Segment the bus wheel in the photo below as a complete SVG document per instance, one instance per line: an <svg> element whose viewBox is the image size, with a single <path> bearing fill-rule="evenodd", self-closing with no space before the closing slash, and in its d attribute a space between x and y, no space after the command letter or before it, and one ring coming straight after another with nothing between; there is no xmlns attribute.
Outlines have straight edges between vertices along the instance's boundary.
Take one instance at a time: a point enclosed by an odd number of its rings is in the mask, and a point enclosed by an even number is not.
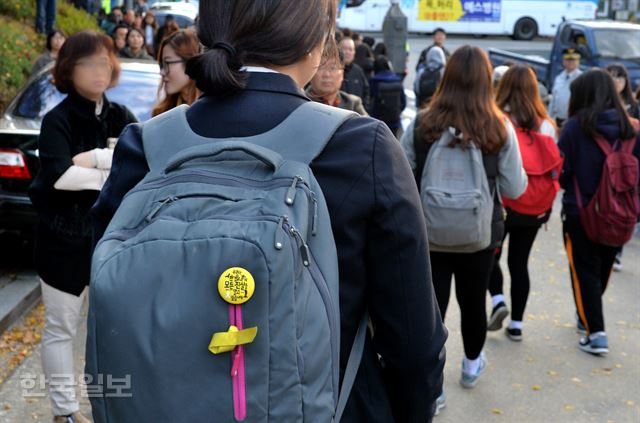
<svg viewBox="0 0 640 423"><path fill-rule="evenodd" d="M526 17L518 20L515 25L514 31L513 38L517 40L524 40L528 41L533 39L537 35L538 27L536 21L531 18Z"/></svg>

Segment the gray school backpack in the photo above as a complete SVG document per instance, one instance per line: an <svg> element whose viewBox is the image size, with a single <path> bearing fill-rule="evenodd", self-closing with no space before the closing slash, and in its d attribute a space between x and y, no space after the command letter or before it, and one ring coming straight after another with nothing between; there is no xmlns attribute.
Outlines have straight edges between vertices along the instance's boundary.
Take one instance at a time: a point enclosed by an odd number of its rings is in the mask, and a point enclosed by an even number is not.
<svg viewBox="0 0 640 423"><path fill-rule="evenodd" d="M483 250L492 244L492 226L494 210L495 183L492 188L487 177L482 151L474 144L464 149L459 146L450 146L454 136L450 131L445 131L437 142L430 147L422 175L421 184L421 195L428 231L429 244L432 251L467 253Z"/></svg>
<svg viewBox="0 0 640 423"><path fill-rule="evenodd" d="M325 199L309 165L344 121L356 114L310 102L298 108L278 126L264 134L243 138L215 139L201 137L189 129L185 105L150 120L142 126L144 150L151 171L125 197L95 250L92 263L86 363L88 390L96 423L157 422L265 422L339 422L360 362L366 330L366 317L360 324L339 394L340 327L337 254Z"/></svg>

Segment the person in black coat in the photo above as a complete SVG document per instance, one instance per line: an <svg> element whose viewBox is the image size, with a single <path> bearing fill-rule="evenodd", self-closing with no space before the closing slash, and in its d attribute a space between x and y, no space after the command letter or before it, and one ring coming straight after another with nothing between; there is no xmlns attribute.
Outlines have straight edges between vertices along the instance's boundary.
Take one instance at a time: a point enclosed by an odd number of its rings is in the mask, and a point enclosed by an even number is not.
<svg viewBox="0 0 640 423"><path fill-rule="evenodd" d="M446 40L446 31L442 28L435 28L433 35L433 43L421 51L418 61L416 65L416 72L423 66L427 66L427 56L430 50L434 47L440 47L443 51L447 60L452 54L444 47L444 43Z"/></svg>
<svg viewBox="0 0 640 423"><path fill-rule="evenodd" d="M342 91L355 95L361 98L364 106L368 109L369 103L369 84L367 76L361 67L355 63L355 57L356 51L355 44L352 38L343 38L340 42L339 47L344 59L345 67L344 74L344 78L342 86Z"/></svg>
<svg viewBox="0 0 640 423"><path fill-rule="evenodd" d="M44 372L48 381L54 375L74 375L72 343L81 319L80 312L89 285L92 246L90 211L109 172L111 165L112 150L107 145L109 138L116 139L126 125L137 120L126 107L110 102L103 93L117 82L119 71L118 62L113 53L113 42L108 36L85 30L69 38L60 51L53 73L56 86L61 93L69 93L65 99L44 116L38 146L41 167L28 192L40 218L36 239L35 260L41 283L46 322L42 340L42 356ZM55 422L88 422L79 411L71 380L60 386L51 386L50 393Z"/></svg>
<svg viewBox="0 0 640 423"><path fill-rule="evenodd" d="M368 308L375 334L366 340L363 357L342 423L423 423L431 421L436 399L442 389L447 331L442 322L431 283L426 227L415 183L407 161L398 143L384 123L370 118L356 117L343 124L311 167L322 189L327 202L339 259L341 330L340 364L343 373L362 314ZM320 63L326 33L332 33L335 16L335 1L319 0L317 7L309 7L298 0L266 2L268 10L261 14L241 0L228 7L225 0L210 0L207 11L201 10L198 34L208 51L188 65L187 72L205 94L187 112L188 123L197 134L210 138L244 137L266 132L280 123L295 109L309 101L302 89L312 77ZM149 171L143 149L140 125L130 125L118 141L112 172L93 210L96 223L95 240L99 240L125 194ZM278 11L285 7L290 13L311 15L292 20ZM300 40L284 52L280 40ZM230 30L240 26L247 29L240 38ZM329 10L330 20L323 17L324 10ZM246 13L236 13L241 6Z"/></svg>
<svg viewBox="0 0 640 423"><path fill-rule="evenodd" d="M374 73L374 56L372 48L367 44L361 43L356 46L355 63L361 67L368 78L372 77Z"/></svg>

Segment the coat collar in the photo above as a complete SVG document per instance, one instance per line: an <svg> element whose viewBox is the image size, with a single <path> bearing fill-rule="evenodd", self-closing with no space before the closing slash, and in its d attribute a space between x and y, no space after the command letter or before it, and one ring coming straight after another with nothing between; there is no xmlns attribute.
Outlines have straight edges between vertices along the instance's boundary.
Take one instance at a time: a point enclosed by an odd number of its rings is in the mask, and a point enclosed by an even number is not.
<svg viewBox="0 0 640 423"><path fill-rule="evenodd" d="M95 115L96 106L96 102L90 100L82 96L73 89L68 95L69 103L73 112L83 119L88 120L104 120L108 113L110 107L110 103L105 95L103 95L103 104L101 112L99 115Z"/></svg>
<svg viewBox="0 0 640 423"><path fill-rule="evenodd" d="M245 90L252 91L257 91L270 92L295 96L308 100L308 98L304 91L296 84L292 78L287 75L280 73L254 72L248 72Z"/></svg>

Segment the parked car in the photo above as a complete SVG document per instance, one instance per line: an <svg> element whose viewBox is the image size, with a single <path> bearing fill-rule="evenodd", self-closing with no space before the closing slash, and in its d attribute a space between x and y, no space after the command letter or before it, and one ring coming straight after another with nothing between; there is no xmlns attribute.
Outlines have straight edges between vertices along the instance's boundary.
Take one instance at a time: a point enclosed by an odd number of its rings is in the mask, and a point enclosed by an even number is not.
<svg viewBox="0 0 640 423"><path fill-rule="evenodd" d="M0 118L0 230L18 231L29 235L37 222L37 215L26 192L39 169L39 164L37 144L42 117L66 96L59 92L51 82L51 65L31 78L8 107ZM152 108L157 98L158 87L160 79L158 64L122 60L122 71L118 85L108 90L107 95L110 100L127 106L140 121L149 119Z"/></svg>
<svg viewBox="0 0 640 423"><path fill-rule="evenodd" d="M627 67L630 79L634 89L640 88L640 25L628 23L609 21L566 21L559 26L550 55L549 59L526 56L508 51L496 49L489 49L489 55L494 66L499 66L507 62L521 63L532 66L536 71L539 80L551 89L555 78L563 69L562 60L562 50L569 48L573 48L580 52L582 56L581 66L582 70L594 67L603 68L612 63L622 63Z"/></svg>
<svg viewBox="0 0 640 423"><path fill-rule="evenodd" d="M176 20L176 22L180 28L184 29L194 25L194 22L198 14L198 10L197 6L191 3L171 2L160 2L152 5L149 9L154 13L157 22L159 26L163 26L167 16L172 15Z"/></svg>

